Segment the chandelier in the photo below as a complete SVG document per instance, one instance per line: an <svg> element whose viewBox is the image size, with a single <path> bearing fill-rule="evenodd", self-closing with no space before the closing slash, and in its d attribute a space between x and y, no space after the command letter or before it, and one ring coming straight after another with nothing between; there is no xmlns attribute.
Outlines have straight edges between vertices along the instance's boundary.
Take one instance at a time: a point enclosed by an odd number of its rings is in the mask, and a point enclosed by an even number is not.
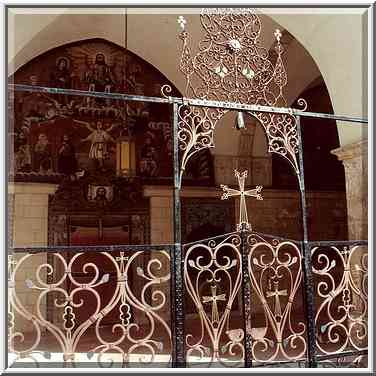
<svg viewBox="0 0 376 376"><path fill-rule="evenodd" d="M274 34L276 40L275 49L277 56L275 65L270 59L268 50L260 45L261 25L260 17L252 10L240 8L231 9L226 8L218 9L203 9L200 18L204 36L198 43L198 51L193 57L189 43L189 34L186 29L187 21L181 16L177 19L181 29L179 37L183 41L183 45L180 63L180 71L184 74L186 81L186 96L200 99L226 101L248 104L253 104L269 106L287 106L286 100L283 93L283 89L287 84L287 74L282 59L284 49L281 43L282 34L278 28Z"/></svg>
<svg viewBox="0 0 376 376"><path fill-rule="evenodd" d="M188 162L193 155L205 148L214 148L214 132L216 124L229 110L224 107L207 107L189 104L189 98L207 101L231 102L243 105L252 105L274 107L287 107L284 89L288 82L287 74L282 57L284 50L281 40L283 35L278 28L274 33L276 58L274 64L267 49L262 46L259 39L262 29L261 20L254 10L241 8L221 8L217 9L203 9L200 15L200 21L202 29L202 38L198 41L195 54L192 54L189 34L187 30L188 21L181 15L177 19L180 29L179 37L183 42L179 68L185 78L185 96L184 103L178 107L178 138L181 154L180 183ZM297 158L299 141L296 124L296 118L291 111L284 113L243 110L238 113L238 128L244 127L243 111L255 118L264 128L268 143L268 151L282 156L288 161L299 178L299 166ZM166 98L172 89L168 85L164 85L161 91ZM306 111L307 102L301 98L296 102L303 107L300 111Z"/></svg>

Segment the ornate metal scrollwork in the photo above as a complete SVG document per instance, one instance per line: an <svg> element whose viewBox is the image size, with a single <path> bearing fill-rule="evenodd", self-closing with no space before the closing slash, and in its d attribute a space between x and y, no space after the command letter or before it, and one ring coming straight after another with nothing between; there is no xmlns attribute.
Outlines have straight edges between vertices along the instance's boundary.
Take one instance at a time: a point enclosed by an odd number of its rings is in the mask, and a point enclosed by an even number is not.
<svg viewBox="0 0 376 376"><path fill-rule="evenodd" d="M195 98L274 106L286 106L286 101L283 94L283 89L287 82L287 74L282 59L283 47L280 41L282 34L278 29L275 34L277 59L275 66L270 60L268 50L260 45L259 38L261 34L261 20L254 10L237 8L229 9L221 8L217 9L203 9L200 16L201 23L204 35L198 44L198 53L192 57L189 45L189 34L186 29L186 21L179 36L183 42L182 53L180 63L180 69L186 79L186 96Z"/></svg>
<svg viewBox="0 0 376 376"><path fill-rule="evenodd" d="M217 123L228 110L207 108L194 106L180 105L178 111L178 140L182 154L181 161L180 182L182 178L188 162L193 155L205 148L214 148L214 132ZM300 172L297 157L299 143L296 125L296 118L290 114L262 113L253 111L248 114L257 119L263 127L268 140L268 151L279 155L287 159L296 174Z"/></svg>
<svg viewBox="0 0 376 376"><path fill-rule="evenodd" d="M265 131L268 141L268 151L271 153L275 153L287 159L297 176L299 172L299 167L297 157L299 142L296 123L296 118L290 114L282 114L262 113L252 112L250 114L259 120Z"/></svg>
<svg viewBox="0 0 376 376"><path fill-rule="evenodd" d="M302 278L301 253L296 244L290 241L267 240L254 233L247 238L250 249L248 256L248 270L253 288L257 297L252 306L261 301L264 324L258 319L256 324L251 321L252 351L253 358L257 362L270 362L284 360L298 360L305 356L307 344L306 339L306 325L302 322L293 320L293 305L299 302L298 293Z"/></svg>
<svg viewBox="0 0 376 376"><path fill-rule="evenodd" d="M54 274L54 268L49 263L39 264L35 274L35 280L26 279L26 286L37 293L32 311L19 298L16 288L12 288L9 295L10 307L14 314L29 322L33 333L33 340L28 342L21 351L18 347L24 342L26 335L13 323L9 338L9 350L15 357L15 362L22 358L29 357L37 362L36 355L41 347L44 330L48 331L48 336L56 349L55 353L62 354L61 362L77 363L78 346L82 351L82 339L91 333L90 348L86 348L87 358L97 362L101 366L107 366L115 363L125 366L134 362L153 363L157 354L161 354L164 346L171 347L171 332L169 324L162 318L161 312L169 303L164 286L170 279L170 274L163 271L164 264L169 265L169 254L162 250L158 258L152 257L147 263L146 268L138 267L137 274L144 282L140 292L135 291L130 278L131 269L138 257L142 256L143 251L137 251L125 256L125 252L120 252L120 256L115 256L108 252L101 252L102 257L109 262L116 275L112 296L102 296L96 289L110 282L109 274L101 274L99 266L91 262L82 263L84 253L75 253L69 262L59 253L52 254L63 265L63 272L56 282L46 283L43 276L44 270L49 275ZM42 302L49 293L55 297L53 304L61 313L60 322L47 321ZM10 278L10 285L14 287L17 273L31 261L34 255L30 254L24 256L18 261ZM117 312L115 323L111 325L111 335L103 329L103 320L110 314ZM81 283L71 271L78 266L83 268L81 274L91 273L88 281ZM78 310L85 306L85 317L78 320ZM135 315L145 315L145 321L142 325ZM165 340L163 344L157 337L163 333ZM84 300L90 296L90 305ZM48 351L44 355L52 357Z"/></svg>
<svg viewBox="0 0 376 376"><path fill-rule="evenodd" d="M317 302L315 321L317 336L316 344L319 350L326 354L340 353L344 351L363 350L368 347L368 293L367 289L368 275L368 256L366 248L362 246L357 245L342 248L334 246L326 247L314 247L312 251L313 269L316 284Z"/></svg>
<svg viewBox="0 0 376 376"><path fill-rule="evenodd" d="M180 177L180 182L185 170L188 162L191 157L202 149L214 147L213 133L217 122L227 110L214 111L209 108L180 105L178 109L178 138L180 150L182 151Z"/></svg>
<svg viewBox="0 0 376 376"><path fill-rule="evenodd" d="M198 44L198 52L192 56L189 44L189 35L186 29L188 23L183 17L179 17L178 22L182 30L179 36L183 43L180 65L180 70L186 78L185 96L205 100L215 100L258 105L287 107L287 103L283 93L284 88L287 84L287 73L282 58L284 50L281 40L282 33L277 29L274 35L276 39L275 48L277 56L275 65L270 60L268 50L261 46L258 39L261 32L261 21L257 14L251 9L204 9L200 16L201 23L204 35ZM179 109L179 130L178 137L183 155L181 162L181 175L183 175L187 163L193 154L204 148L214 147L213 133L217 123L228 110L221 108L198 108L191 106L181 105ZM277 153L287 159L291 164L295 172L299 171L296 155L299 142L296 129L296 118L291 114L277 114L249 111L248 113L259 121L263 127L268 138L269 152ZM298 104L307 108L306 100L299 98Z"/></svg>
<svg viewBox="0 0 376 376"><path fill-rule="evenodd" d="M231 366L242 365L244 356L244 346L242 342L244 335L243 329L231 327L230 317L240 287L242 269L240 247L241 240L239 234L232 234L221 240L211 240L206 243L197 243L187 248L184 261L184 279L186 288L196 308L200 322L200 334L195 338L192 333L186 334L187 358L188 363L192 362L193 355L198 354L198 361L202 361L206 356L210 364L217 362L226 366L229 359L231 362Z"/></svg>

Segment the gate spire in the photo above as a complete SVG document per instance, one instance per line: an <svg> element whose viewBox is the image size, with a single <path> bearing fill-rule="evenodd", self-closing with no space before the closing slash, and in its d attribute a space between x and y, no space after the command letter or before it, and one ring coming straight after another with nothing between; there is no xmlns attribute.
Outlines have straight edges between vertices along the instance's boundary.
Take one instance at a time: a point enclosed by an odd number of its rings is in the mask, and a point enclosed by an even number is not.
<svg viewBox="0 0 376 376"><path fill-rule="evenodd" d="M240 196L240 215L239 222L237 226L237 231L247 230L252 231L251 225L248 221L246 202L245 197L254 197L259 200L264 200L260 193L263 187L257 185L255 189L245 190L245 180L248 175L248 171L246 170L241 173L234 169L235 176L238 180L239 190L234 189L230 188L226 185L221 184L220 188L222 188L224 192L221 198L223 200L233 196Z"/></svg>

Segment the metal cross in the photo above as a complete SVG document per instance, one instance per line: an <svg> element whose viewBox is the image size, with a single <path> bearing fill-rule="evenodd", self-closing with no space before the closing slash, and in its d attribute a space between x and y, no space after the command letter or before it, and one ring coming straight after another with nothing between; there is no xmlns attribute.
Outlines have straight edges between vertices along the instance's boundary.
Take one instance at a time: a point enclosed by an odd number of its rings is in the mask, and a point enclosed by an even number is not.
<svg viewBox="0 0 376 376"><path fill-rule="evenodd" d="M185 26L187 23L186 19L182 16L179 16L177 20L177 21L179 25L183 32L185 30Z"/></svg>
<svg viewBox="0 0 376 376"><path fill-rule="evenodd" d="M255 197L259 200L263 200L263 199L260 193L263 187L258 185L255 189L245 190L245 180L247 177L248 173L247 169L240 174L237 170L234 170L235 176L238 180L239 190L232 189L227 186L222 184L221 187L224 191L224 192L221 198L223 200L233 196L240 196L240 216L239 223L237 226L237 231L246 230L252 231L251 225L248 221L247 209L246 204L245 197Z"/></svg>
<svg viewBox="0 0 376 376"><path fill-rule="evenodd" d="M125 265L127 262L129 258L130 257L126 257L124 252L120 252L120 256L116 257L116 261L120 261L120 267L121 273L124 273L125 271Z"/></svg>
<svg viewBox="0 0 376 376"><path fill-rule="evenodd" d="M226 300L225 295L225 294L216 295L217 286L212 284L211 289L212 295L210 296L203 296L203 303L208 303L212 302L212 323L219 323L219 316L217 302L218 300L224 301Z"/></svg>
<svg viewBox="0 0 376 376"><path fill-rule="evenodd" d="M277 40L277 42L280 42L280 40L282 36L282 34L280 30L278 29L276 29L274 33L274 35Z"/></svg>
<svg viewBox="0 0 376 376"><path fill-rule="evenodd" d="M273 289L272 291L270 286L270 291L267 291L266 294L267 298L275 296L275 315L281 317L282 317L282 313L280 301L280 296L287 296L287 290L278 290L279 281L273 281L274 287L274 291Z"/></svg>
<svg viewBox="0 0 376 376"><path fill-rule="evenodd" d="M128 257L124 256L124 252L120 252L120 256L116 257L116 261L125 262L123 261L128 261Z"/></svg>

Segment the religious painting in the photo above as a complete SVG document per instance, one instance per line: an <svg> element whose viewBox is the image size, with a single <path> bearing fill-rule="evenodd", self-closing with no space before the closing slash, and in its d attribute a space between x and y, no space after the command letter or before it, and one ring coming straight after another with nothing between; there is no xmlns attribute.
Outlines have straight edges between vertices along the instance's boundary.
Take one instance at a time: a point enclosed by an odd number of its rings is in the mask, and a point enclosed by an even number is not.
<svg viewBox="0 0 376 376"><path fill-rule="evenodd" d="M14 154L10 173L16 181L35 181L58 182L66 176L73 176L84 171L100 173L110 171L118 174L116 167L121 157L117 152L119 143L126 137L131 137L135 142L136 165L133 173L150 183L162 184L172 182L172 170L173 150L171 120L171 107L163 104L141 102L127 102L109 98L45 93L14 92L14 98L12 104L14 108L14 128L10 130L10 136L13 140ZM61 89L72 89L90 92L121 93L150 96L161 96L160 89L165 84L169 84L173 89L172 95L181 96L175 87L155 68L134 54L101 38L68 44L49 51L35 58L16 72L10 79L12 83L50 87ZM211 163L211 155L203 153L187 171L187 182L194 180L199 184L211 183L214 172Z"/></svg>
<svg viewBox="0 0 376 376"><path fill-rule="evenodd" d="M88 199L90 200L99 201L103 200L107 202L112 201L113 197L113 187L111 186L99 186L89 185L88 192Z"/></svg>

